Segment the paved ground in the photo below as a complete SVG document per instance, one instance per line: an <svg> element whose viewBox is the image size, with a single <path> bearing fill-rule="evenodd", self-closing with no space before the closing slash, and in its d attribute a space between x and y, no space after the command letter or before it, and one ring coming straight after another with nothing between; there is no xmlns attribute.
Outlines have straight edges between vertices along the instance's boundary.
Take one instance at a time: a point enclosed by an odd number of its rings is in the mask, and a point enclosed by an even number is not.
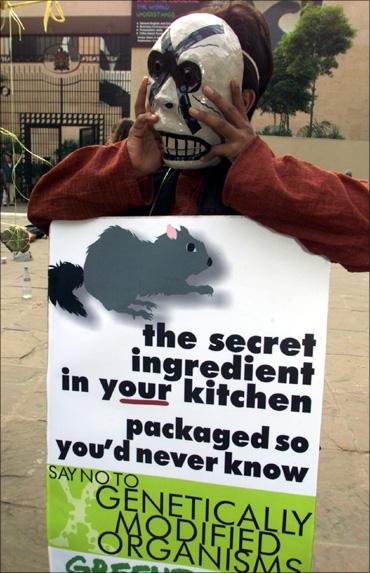
<svg viewBox="0 0 370 573"><path fill-rule="evenodd" d="M48 572L44 511L44 485L46 418L47 313L46 292L48 240L38 240L31 248L33 259L29 264L32 275L33 298L25 302L21 297L23 263L12 261L12 255L1 245L1 255L7 257L7 264L1 266L2 304L2 375L1 379L2 401L2 484L1 573ZM318 510L314 551L314 572L369 572L368 547L369 530L368 525L368 330L368 274L349 274L337 266L333 266L331 280L326 378L318 491ZM9 214L1 218L3 227L15 221ZM26 218L17 218L17 224L25 224Z"/></svg>

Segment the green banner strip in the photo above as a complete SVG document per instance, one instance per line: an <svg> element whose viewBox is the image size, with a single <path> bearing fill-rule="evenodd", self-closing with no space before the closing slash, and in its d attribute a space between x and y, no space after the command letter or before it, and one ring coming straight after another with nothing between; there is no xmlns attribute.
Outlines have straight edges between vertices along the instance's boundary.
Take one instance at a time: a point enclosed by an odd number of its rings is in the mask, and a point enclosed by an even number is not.
<svg viewBox="0 0 370 573"><path fill-rule="evenodd" d="M167 478L57 465L48 465L47 470L47 517L49 546L58 548L112 557L146 561L214 571L233 572L310 572L314 525L315 497L271 492Z"/></svg>

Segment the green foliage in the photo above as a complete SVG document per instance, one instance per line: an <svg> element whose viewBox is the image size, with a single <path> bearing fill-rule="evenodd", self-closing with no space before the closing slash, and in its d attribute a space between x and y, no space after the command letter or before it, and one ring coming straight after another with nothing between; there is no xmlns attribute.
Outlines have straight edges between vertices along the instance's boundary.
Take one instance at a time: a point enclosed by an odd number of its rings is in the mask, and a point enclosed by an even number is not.
<svg viewBox="0 0 370 573"><path fill-rule="evenodd" d="M263 128L259 133L262 135L281 136L286 136L291 137L292 133L290 129L280 124L281 125L268 125Z"/></svg>
<svg viewBox="0 0 370 573"><path fill-rule="evenodd" d="M280 115L280 124L288 126L287 116L295 115L299 111L308 112L310 100L310 93L309 91L310 79L302 70L289 71L289 61L286 55L286 50L287 34L279 42L275 49L273 54L274 68L273 74L267 89L258 102L258 106L262 113L268 112Z"/></svg>
<svg viewBox="0 0 370 573"><path fill-rule="evenodd" d="M305 74L313 80L320 75L332 75L332 69L338 67L336 56L341 53L345 53L352 45L352 41L356 32L349 22L343 11L342 7L337 5L329 5L315 6L308 2L293 32L287 35L285 46L286 56L289 61L289 71L301 73L304 69Z"/></svg>
<svg viewBox="0 0 370 573"><path fill-rule="evenodd" d="M22 149L20 145L10 137L6 135L1 134L0 153L1 157L6 153L21 155L22 153ZM18 135L18 139L21 140L20 136Z"/></svg>
<svg viewBox="0 0 370 573"><path fill-rule="evenodd" d="M73 151L79 148L79 145L77 141L72 139L65 139L62 144L60 150L60 156L62 160L65 157ZM58 158L59 153L57 148L54 153Z"/></svg>
<svg viewBox="0 0 370 573"><path fill-rule="evenodd" d="M39 162L32 162L32 183L35 184L45 172L45 166L46 164Z"/></svg>
<svg viewBox="0 0 370 573"><path fill-rule="evenodd" d="M319 122L315 121L313 122L311 136L310 133L310 126L308 123L299 130L297 135L301 137L329 138L334 139L345 139L345 136L342 134L337 126L329 121L323 121Z"/></svg>
<svg viewBox="0 0 370 573"><path fill-rule="evenodd" d="M351 47L356 31L350 24L340 5L329 5L315 6L312 2L308 2L302 12L301 17L293 31L286 35L285 46L285 56L289 64L286 72L293 74L302 74L309 79L310 87L310 121L308 137L312 137L314 110L315 102L317 97L316 92L316 82L320 75L332 75L332 70L338 67L336 56L344 53Z"/></svg>
<svg viewBox="0 0 370 573"><path fill-rule="evenodd" d="M316 81L320 75L332 75L332 70L338 67L336 56L341 53L345 53L352 45L352 40L356 32L350 24L341 7L337 5L316 5L312 0L306 2L294 31L284 35L274 50L274 71L267 90L259 100L258 107L264 113L268 112L274 114L274 121L276 125L276 115L279 115L281 132L290 131L289 119L299 111L310 113L310 122L305 136L309 137L313 136L314 114L314 108L317 97L316 90ZM337 127L337 132L330 130L330 137L342 137ZM271 125L265 129L271 130ZM319 137L327 137L325 134Z"/></svg>

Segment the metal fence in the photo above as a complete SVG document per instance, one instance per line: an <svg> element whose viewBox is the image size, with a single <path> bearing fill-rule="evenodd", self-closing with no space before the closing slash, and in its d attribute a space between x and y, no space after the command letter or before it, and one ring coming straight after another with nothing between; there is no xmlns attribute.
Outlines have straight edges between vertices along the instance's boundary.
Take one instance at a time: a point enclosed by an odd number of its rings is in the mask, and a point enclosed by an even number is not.
<svg viewBox="0 0 370 573"><path fill-rule="evenodd" d="M73 150L84 145L106 142L114 125L122 118L130 115L130 45L129 36L45 36L24 36L22 42L14 41L11 51L7 42L3 43L0 77L0 126L17 134L20 140L31 152L47 159L54 165ZM20 191L20 198L27 199L38 178L45 172L45 164L16 146L15 151L22 154L22 160L17 173L17 185ZM2 152L12 150L11 139L3 136L1 144Z"/></svg>

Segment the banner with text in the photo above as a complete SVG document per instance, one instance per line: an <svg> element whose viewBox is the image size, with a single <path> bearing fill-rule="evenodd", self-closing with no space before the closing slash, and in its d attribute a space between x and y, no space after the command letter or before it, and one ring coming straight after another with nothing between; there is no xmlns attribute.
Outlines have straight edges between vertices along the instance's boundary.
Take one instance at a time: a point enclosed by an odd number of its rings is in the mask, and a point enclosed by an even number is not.
<svg viewBox="0 0 370 573"><path fill-rule="evenodd" d="M143 1L138 0L132 2L131 25L131 47L144 47L151 48L156 41L172 22L183 15L198 11L202 8L202 0L163 0L159 2L158 0L151 0Z"/></svg>
<svg viewBox="0 0 370 573"><path fill-rule="evenodd" d="M329 268L328 261L305 251L298 242L240 216L191 217L103 218L81 222L53 222L50 243L49 302L47 521L51 571L183 573L194 571L253 572L310 571L313 539L325 355Z"/></svg>

